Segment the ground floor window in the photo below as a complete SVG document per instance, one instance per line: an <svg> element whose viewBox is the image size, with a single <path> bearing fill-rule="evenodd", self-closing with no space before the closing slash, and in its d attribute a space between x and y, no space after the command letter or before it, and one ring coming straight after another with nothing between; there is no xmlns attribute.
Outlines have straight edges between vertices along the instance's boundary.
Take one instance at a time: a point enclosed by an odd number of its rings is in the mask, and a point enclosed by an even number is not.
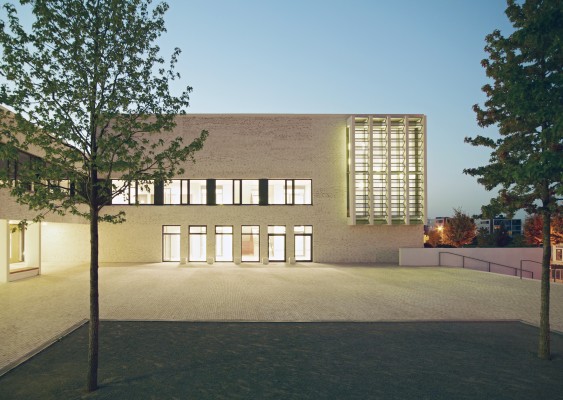
<svg viewBox="0 0 563 400"><path fill-rule="evenodd" d="M295 260L298 261L312 261L312 226L294 226L294 238Z"/></svg>
<svg viewBox="0 0 563 400"><path fill-rule="evenodd" d="M207 254L206 250L207 246L207 226L189 226L189 254L188 261L206 261Z"/></svg>
<svg viewBox="0 0 563 400"><path fill-rule="evenodd" d="M269 261L277 261L286 262L286 226L268 226L268 253Z"/></svg>
<svg viewBox="0 0 563 400"><path fill-rule="evenodd" d="M233 226L216 226L215 229L216 244L215 249L215 261L222 261L226 262L233 261Z"/></svg>
<svg viewBox="0 0 563 400"><path fill-rule="evenodd" d="M180 261L180 235L181 231L180 226L176 225L164 225L162 228L162 261Z"/></svg>
<svg viewBox="0 0 563 400"><path fill-rule="evenodd" d="M260 261L260 227L256 225L257 226L242 226L241 235L241 260L244 262L256 262Z"/></svg>

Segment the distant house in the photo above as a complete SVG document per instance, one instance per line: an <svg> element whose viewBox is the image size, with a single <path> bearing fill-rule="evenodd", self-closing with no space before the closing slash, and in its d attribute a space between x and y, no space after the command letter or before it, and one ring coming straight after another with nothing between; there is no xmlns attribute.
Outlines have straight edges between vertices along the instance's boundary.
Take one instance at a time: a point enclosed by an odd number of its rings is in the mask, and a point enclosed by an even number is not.
<svg viewBox="0 0 563 400"><path fill-rule="evenodd" d="M500 215L492 219L476 219L475 222L477 229L485 229L489 234L500 228L502 224L508 232L509 236L513 237L513 236L522 234L522 219L509 219L502 215Z"/></svg>

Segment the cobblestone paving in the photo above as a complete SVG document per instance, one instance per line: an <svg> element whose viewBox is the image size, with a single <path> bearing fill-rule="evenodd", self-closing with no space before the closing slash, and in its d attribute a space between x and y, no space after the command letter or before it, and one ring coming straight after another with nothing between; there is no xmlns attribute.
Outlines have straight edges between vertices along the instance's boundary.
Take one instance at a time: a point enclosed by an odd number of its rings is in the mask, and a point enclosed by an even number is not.
<svg viewBox="0 0 563 400"><path fill-rule="evenodd" d="M132 264L104 264L100 270L100 314L102 319L129 320L248 321L400 321L423 320L486 320L515 319L539 325L540 282L458 268L336 265L325 264L250 266L245 265L179 266L168 263L138 265ZM88 317L89 274L87 265L59 267L46 265L40 277L0 285L0 369L4 368ZM551 284L551 328L563 332L563 285Z"/></svg>

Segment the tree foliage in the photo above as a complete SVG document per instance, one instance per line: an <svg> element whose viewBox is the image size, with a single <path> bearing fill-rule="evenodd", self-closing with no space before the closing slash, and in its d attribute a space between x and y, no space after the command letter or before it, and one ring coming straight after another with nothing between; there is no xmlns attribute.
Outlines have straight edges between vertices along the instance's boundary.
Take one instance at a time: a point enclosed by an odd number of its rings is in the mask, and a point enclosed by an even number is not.
<svg viewBox="0 0 563 400"><path fill-rule="evenodd" d="M510 245L520 244L523 242L519 239L519 235L510 236L509 232L506 228L504 224L501 223L499 226L494 227L493 232L489 232L486 228L480 228L477 233L477 243L478 247L506 247Z"/></svg>
<svg viewBox="0 0 563 400"><path fill-rule="evenodd" d="M507 0L506 14L516 30L506 38L497 30L487 36L485 50L489 56L481 62L493 84L486 84L482 89L487 97L483 107L476 105L474 107L480 127L498 126L500 137L496 140L481 135L464 140L475 146L485 146L491 150L489 165L466 169L465 173L478 178L478 182L488 190L500 188L498 196L492 199L489 205L483 207L483 213L490 217L501 211L511 213L523 208L529 213L539 213L544 216L543 237L544 249L542 273L542 290L539 357L550 358L549 331L549 290L550 226L551 215L560 214L563 176L563 77L562 73L563 57L563 8L560 0L526 0L522 5L513 0Z"/></svg>
<svg viewBox="0 0 563 400"><path fill-rule="evenodd" d="M493 240L496 246L499 247L505 247L509 245L511 243L512 239L504 223L500 223L500 225L499 226L494 228L493 236Z"/></svg>
<svg viewBox="0 0 563 400"><path fill-rule="evenodd" d="M37 211L37 221L48 212L75 214L90 220L91 246L90 338L88 390L97 388L98 330L98 223L104 221L115 223L124 222L124 212L112 208L102 211L112 198L127 190L131 182L164 181L182 173L186 161L193 161L194 153L202 148L207 132L203 132L186 145L181 137L171 137L176 115L185 113L191 88L187 87L177 96L171 95L170 84L181 77L174 69L181 50L175 49L168 61L161 57L156 41L165 31L163 16L169 7L164 3L152 5L150 0L20 0L21 5L31 6L35 20L29 32L21 26L15 6L4 4L6 17L0 21L0 76L4 82L0 91L0 102L9 106L15 113L0 111L1 147L2 156L17 166L17 180L4 176L1 182L19 202ZM41 156L40 160L15 164L19 148ZM127 183L118 187L112 185L112 178L119 178Z"/></svg>
<svg viewBox="0 0 563 400"><path fill-rule="evenodd" d="M479 228L476 238L477 238L477 243L478 247L494 247L495 243L494 236L490 233L488 229L484 228Z"/></svg>
<svg viewBox="0 0 563 400"><path fill-rule="evenodd" d="M427 242L430 246L434 248L441 244L442 240L442 233L437 229L430 229L428 233L428 238Z"/></svg>
<svg viewBox="0 0 563 400"><path fill-rule="evenodd" d="M526 218L524 225L524 235L527 243L529 244L538 246L543 244L543 217L539 214L534 214ZM563 243L563 216L559 215L553 215L551 219L551 230L550 234L551 240L551 244Z"/></svg>
<svg viewBox="0 0 563 400"><path fill-rule="evenodd" d="M459 209L454 209L454 215L444 224L443 233L443 243L451 246L458 247L472 243L476 235L476 226L473 220Z"/></svg>

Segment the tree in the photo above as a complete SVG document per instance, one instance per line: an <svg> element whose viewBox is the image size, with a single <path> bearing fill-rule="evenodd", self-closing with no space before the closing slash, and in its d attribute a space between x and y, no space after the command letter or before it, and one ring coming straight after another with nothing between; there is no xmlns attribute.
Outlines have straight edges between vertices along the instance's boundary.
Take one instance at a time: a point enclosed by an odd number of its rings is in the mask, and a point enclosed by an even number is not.
<svg viewBox="0 0 563 400"><path fill-rule="evenodd" d="M543 217L543 251L541 287L540 333L538 351L538 357L545 359L550 359L549 297L549 279L551 216L560 214L563 176L563 101L562 76L563 54L563 10L560 0L528 0L518 5L515 0L508 0L506 14L516 30L506 38L497 30L487 36L485 50L489 56L481 62L487 75L493 82L482 87L487 99L483 106L473 105L480 127L498 126L500 136L497 140L479 135L474 138L466 138L465 141L475 146L484 146L491 149L489 164L481 167L465 169L465 173L478 178L478 182L489 191L501 186L497 196L482 209L484 214L491 217L501 211L511 213L523 208L529 213L540 213Z"/></svg>
<svg viewBox="0 0 563 400"><path fill-rule="evenodd" d="M499 226L494 228L493 237L494 244L498 247L505 247L509 245L511 243L512 239L509 233L504 224L505 223L500 223L500 225Z"/></svg>
<svg viewBox="0 0 563 400"><path fill-rule="evenodd" d="M437 229L431 229L428 233L428 238L427 242L430 246L434 248L438 246L441 243L442 239L442 233Z"/></svg>
<svg viewBox="0 0 563 400"><path fill-rule="evenodd" d="M478 247L494 247L495 243L494 238L486 228L480 228L477 233L477 243Z"/></svg>
<svg viewBox="0 0 563 400"><path fill-rule="evenodd" d="M541 214L532 214L525 220L524 227L524 235L528 244L539 246L543 244L543 218ZM550 236L551 240L551 244L563 243L563 216L559 215L553 215L551 219Z"/></svg>
<svg viewBox="0 0 563 400"><path fill-rule="evenodd" d="M168 65L159 54L159 47L154 43L165 30L163 16L169 7L164 3L152 5L150 0L20 0L21 5L31 5L35 20L29 33L21 26L15 6L5 4L6 18L0 22L0 45L2 49L0 74L6 82L2 87L0 101L15 110L13 114L3 111L0 115L3 157L15 157L18 149L34 149L43 158L17 166L17 180L3 178L2 183L19 202L39 212L35 220L41 220L47 212L78 214L89 221L91 241L89 353L87 388L90 392L97 388L99 307L98 302L98 226L100 222L120 223L125 220L125 212L110 213L101 211L113 197L122 194L134 180L145 186L150 181L164 182L183 172L184 162L194 160L194 153L202 148L207 135L205 130L189 144L184 144L182 138L164 134L175 128L175 115L185 113L191 88L187 87L179 96L172 96L169 84L181 77L174 70L180 50L175 48ZM118 187L112 183L112 178L118 178L126 183Z"/></svg>
<svg viewBox="0 0 563 400"><path fill-rule="evenodd" d="M447 223L444 224L443 233L443 243L456 247L460 247L472 243L476 235L476 226L472 219L460 209L454 209L454 216L448 219Z"/></svg>

